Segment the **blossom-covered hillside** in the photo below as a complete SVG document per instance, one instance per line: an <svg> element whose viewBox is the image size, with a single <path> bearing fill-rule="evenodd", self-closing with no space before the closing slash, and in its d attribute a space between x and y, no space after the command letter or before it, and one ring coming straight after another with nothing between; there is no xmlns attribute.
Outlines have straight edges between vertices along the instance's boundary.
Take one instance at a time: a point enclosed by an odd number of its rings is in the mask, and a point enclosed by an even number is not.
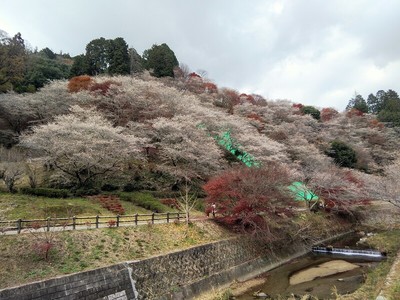
<svg viewBox="0 0 400 300"><path fill-rule="evenodd" d="M246 95L230 89L218 89L216 85L195 74L177 75L175 79L169 78L158 79L144 74L139 76L101 77L78 76L68 81L54 81L33 94L21 94L9 93L0 95L0 140L2 144L2 177L14 182L6 186L11 189L25 170L36 171L39 167L43 176L35 178L35 185L76 188L99 187L105 184L113 184L122 187L129 184L135 189L167 190L177 188L186 180L198 187L230 168L244 166L238 157L245 152L260 166L266 166L271 163L278 164L287 170L291 180L306 182L309 187L324 193L331 193L341 187L355 193L379 181L385 174L385 170L396 162L399 148L399 129L386 127L372 115L353 110L340 113L331 108L316 109L282 100L270 100L258 95ZM228 151L219 141L228 131L235 151ZM362 194L365 199L372 196Z"/></svg>

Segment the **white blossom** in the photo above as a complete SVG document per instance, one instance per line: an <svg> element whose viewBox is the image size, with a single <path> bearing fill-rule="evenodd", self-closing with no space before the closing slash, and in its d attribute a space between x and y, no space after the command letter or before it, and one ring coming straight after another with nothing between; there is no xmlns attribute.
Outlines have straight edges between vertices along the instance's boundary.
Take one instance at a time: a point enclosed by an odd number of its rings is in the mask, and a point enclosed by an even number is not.
<svg viewBox="0 0 400 300"><path fill-rule="evenodd" d="M140 145L144 142L132 135L123 134L124 128L119 127L115 127L95 110L91 109L84 109L74 105L71 109L71 114L56 116L54 122L34 127L31 133L24 134L21 138L21 145L31 149L35 149L44 152L43 158L47 163L52 164L55 168L71 178L79 185L85 185L97 178L118 170L123 162L130 157L140 157Z"/></svg>

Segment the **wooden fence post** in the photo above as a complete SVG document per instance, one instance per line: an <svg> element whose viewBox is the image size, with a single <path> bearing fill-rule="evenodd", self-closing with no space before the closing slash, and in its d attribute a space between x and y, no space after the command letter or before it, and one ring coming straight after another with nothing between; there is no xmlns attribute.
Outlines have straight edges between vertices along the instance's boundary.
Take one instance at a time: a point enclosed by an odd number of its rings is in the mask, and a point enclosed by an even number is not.
<svg viewBox="0 0 400 300"><path fill-rule="evenodd" d="M46 221L46 225L41 228L46 228L45 231L50 231L50 226L56 227L58 218L52 219L51 216L42 221ZM175 214L179 223L182 217L180 212L174 213L166 212L166 222L169 223L171 222L171 217L174 221L175 217L174 216ZM31 222L34 220L27 220L19 219L12 222L16 222L16 229L18 234L22 233L23 226L23 222ZM78 229L75 227L78 225L77 220L80 217L72 216L72 229L74 230ZM122 215L118 214L116 216L116 227L120 227L121 219ZM95 219L96 228L99 228L100 220L101 216L97 215L96 214ZM137 212L134 216L134 223L137 227L139 220L139 215ZM155 216L156 212L152 212L151 217L151 224L155 224L156 219ZM51 220L55 221L53 225L51 225ZM65 226L70 226L67 221ZM164 220L163 217L156 220ZM149 216L147 213L142 216ZM70 220L70 218L67 219ZM163 215L165 214L160 214ZM186 214L185 217L186 219ZM83 219L85 218L80 218Z"/></svg>
<svg viewBox="0 0 400 300"><path fill-rule="evenodd" d="M21 233L22 225L22 219L18 219L17 222L17 231L19 235Z"/></svg>

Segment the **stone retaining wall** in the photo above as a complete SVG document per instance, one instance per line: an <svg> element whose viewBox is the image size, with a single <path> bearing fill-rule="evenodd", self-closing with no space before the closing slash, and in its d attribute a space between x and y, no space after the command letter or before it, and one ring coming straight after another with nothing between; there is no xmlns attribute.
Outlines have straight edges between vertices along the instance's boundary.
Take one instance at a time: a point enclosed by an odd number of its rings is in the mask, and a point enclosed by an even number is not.
<svg viewBox="0 0 400 300"><path fill-rule="evenodd" d="M180 290L181 287L218 273L238 265L242 263L250 261L262 254L260 249L254 244L237 239L232 239L205 245L178 252L143 260L137 263L133 264L133 272L132 276L135 281L140 294L146 296L160 296L164 293L170 294Z"/></svg>
<svg viewBox="0 0 400 300"><path fill-rule="evenodd" d="M235 280L253 276L277 265L285 259L305 253L308 247L302 244L290 245L284 255L268 257L260 246L242 238L221 241L168 254L137 261L127 262L112 266L56 278L17 287L0 290L0 300L7 300L16 299L20 300L29 299L114 299L122 300L129 299L190 299L204 292L230 283Z"/></svg>
<svg viewBox="0 0 400 300"><path fill-rule="evenodd" d="M133 291L130 278L125 264L120 264L110 267L97 269L89 271L38 282L14 288L0 290L0 300L10 299L21 300L35 299L39 300L67 299L100 299L104 297L107 299L136 299ZM117 297L113 298L109 296L118 294L116 293L125 294L125 297Z"/></svg>

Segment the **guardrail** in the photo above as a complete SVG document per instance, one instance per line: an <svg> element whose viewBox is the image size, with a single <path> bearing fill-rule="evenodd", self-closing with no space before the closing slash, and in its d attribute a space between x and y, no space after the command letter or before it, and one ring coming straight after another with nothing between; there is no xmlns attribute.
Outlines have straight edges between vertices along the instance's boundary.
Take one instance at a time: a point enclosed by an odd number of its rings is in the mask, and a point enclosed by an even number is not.
<svg viewBox="0 0 400 300"><path fill-rule="evenodd" d="M69 230L73 230L85 228L89 229L90 228L109 227L132 226L136 226L142 224L146 224L165 223L169 223L172 221L185 219L185 214L181 212L168 212L166 213L138 214L130 215L100 216L101 215L78 217L75 216L67 218L56 218L36 219L28 220L22 219L6 221L0 221L0 234L15 231L19 234L25 230L36 229L44 229L49 232L51 228L55 228Z"/></svg>

